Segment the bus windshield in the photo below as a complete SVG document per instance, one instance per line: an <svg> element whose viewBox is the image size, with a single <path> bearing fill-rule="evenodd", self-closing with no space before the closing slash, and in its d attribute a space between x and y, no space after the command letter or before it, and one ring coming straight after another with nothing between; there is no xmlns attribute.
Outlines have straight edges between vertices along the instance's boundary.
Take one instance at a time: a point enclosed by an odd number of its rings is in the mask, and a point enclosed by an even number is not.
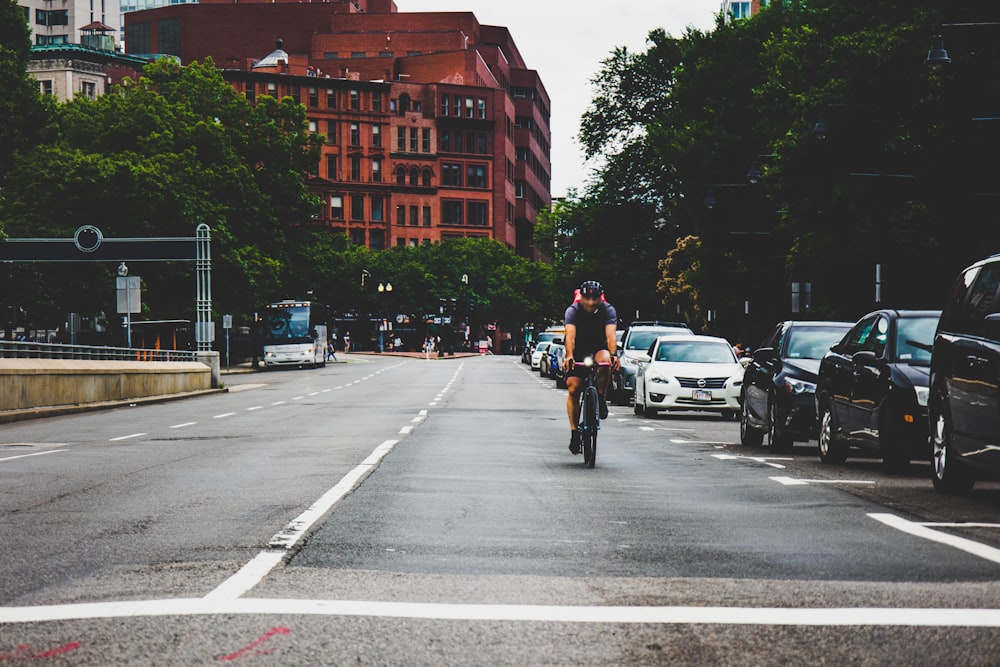
<svg viewBox="0 0 1000 667"><path fill-rule="evenodd" d="M273 344L308 343L313 341L310 330L310 310L308 306L298 306L294 307L270 308L265 313L265 344Z"/></svg>

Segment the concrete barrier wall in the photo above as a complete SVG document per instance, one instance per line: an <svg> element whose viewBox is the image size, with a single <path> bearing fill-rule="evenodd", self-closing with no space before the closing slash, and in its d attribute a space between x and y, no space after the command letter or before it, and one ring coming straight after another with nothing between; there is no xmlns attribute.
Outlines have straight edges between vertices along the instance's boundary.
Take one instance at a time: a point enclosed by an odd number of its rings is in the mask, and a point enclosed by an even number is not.
<svg viewBox="0 0 1000 667"><path fill-rule="evenodd" d="M41 407L74 405L157 396L211 389L213 385L212 367L200 362L149 362L37 359L14 359L0 359L0 410L15 410Z"/></svg>

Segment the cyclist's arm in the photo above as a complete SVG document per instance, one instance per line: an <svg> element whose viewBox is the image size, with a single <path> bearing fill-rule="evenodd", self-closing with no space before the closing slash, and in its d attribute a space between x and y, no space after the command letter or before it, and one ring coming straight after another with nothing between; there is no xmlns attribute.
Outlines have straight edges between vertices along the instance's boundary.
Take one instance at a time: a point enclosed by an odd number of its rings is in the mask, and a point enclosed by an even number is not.
<svg viewBox="0 0 1000 667"><path fill-rule="evenodd" d="M574 358L576 338L576 326L573 324L566 324L564 340L565 354L563 362L564 368L568 369Z"/></svg>
<svg viewBox="0 0 1000 667"><path fill-rule="evenodd" d="M606 337L608 349L611 354L611 362L613 367L616 367L620 362L617 352L617 324L607 324L605 327Z"/></svg>

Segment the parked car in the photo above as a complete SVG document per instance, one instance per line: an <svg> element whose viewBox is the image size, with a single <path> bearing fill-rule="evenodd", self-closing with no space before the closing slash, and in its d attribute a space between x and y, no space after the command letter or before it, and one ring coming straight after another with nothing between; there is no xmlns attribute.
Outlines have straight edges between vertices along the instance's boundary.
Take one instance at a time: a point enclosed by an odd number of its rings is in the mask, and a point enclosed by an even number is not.
<svg viewBox="0 0 1000 667"><path fill-rule="evenodd" d="M1000 448L997 443L1000 432L1000 293L1000 255L994 255L965 268L957 279L945 304L935 336L931 361L928 412L934 488L939 492L957 494L970 492L977 478L995 479L1000 476Z"/></svg>
<svg viewBox="0 0 1000 667"><path fill-rule="evenodd" d="M538 370L542 359L551 343L547 341L543 341L537 343L532 354L530 366L531 370Z"/></svg>
<svg viewBox="0 0 1000 667"><path fill-rule="evenodd" d="M829 349L841 339L852 326L853 322L829 321L784 321L777 324L753 353L745 371L741 404L740 437L743 445L756 446L762 444L765 433L771 447L778 451L789 451L796 441L806 441L817 438L818 428L815 400L815 393L820 361Z"/></svg>
<svg viewBox="0 0 1000 667"><path fill-rule="evenodd" d="M563 362L565 358L565 346L562 342L562 339L559 339L551 344L549 350L549 372L548 376L555 381L557 388L565 388L565 372L562 367Z"/></svg>
<svg viewBox="0 0 1000 667"><path fill-rule="evenodd" d="M564 349L562 336L554 339L549 343L545 352L540 360L539 367L539 373L541 377L552 379L554 377L553 372L554 355L559 347Z"/></svg>
<svg viewBox="0 0 1000 667"><path fill-rule="evenodd" d="M927 413L929 376L932 346L941 311L885 310L870 313L861 318L840 341L827 352L820 364L816 392L816 404L820 422L819 447L821 460L828 463L844 462L852 446L879 452L888 469L897 468L915 458L929 460Z"/></svg>
<svg viewBox="0 0 1000 667"><path fill-rule="evenodd" d="M638 355L639 366L635 381L636 385L635 414L651 417L662 410L691 410L719 412L723 418L730 419L738 414L741 389L745 366L737 359L729 342L720 337L689 335L668 335L655 338L646 353Z"/></svg>
<svg viewBox="0 0 1000 667"><path fill-rule="evenodd" d="M561 326L553 326L537 334L534 341L528 342L525 346L522 355L522 362L530 365L532 356L539 342L550 342L557 338L563 338L565 335L565 329Z"/></svg>
<svg viewBox="0 0 1000 667"><path fill-rule="evenodd" d="M609 396L612 404L627 405L632 402L636 387L636 375L638 368L638 357L648 351L651 344L661 335L693 335L693 331L685 324L678 322L644 321L634 321L624 331L619 349L619 353L621 360L620 369L613 374Z"/></svg>

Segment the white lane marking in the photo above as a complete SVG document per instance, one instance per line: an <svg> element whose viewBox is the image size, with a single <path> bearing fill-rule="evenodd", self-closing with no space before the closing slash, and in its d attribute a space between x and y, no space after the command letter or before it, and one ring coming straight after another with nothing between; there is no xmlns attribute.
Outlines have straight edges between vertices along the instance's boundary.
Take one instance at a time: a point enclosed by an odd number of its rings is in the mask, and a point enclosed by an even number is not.
<svg viewBox="0 0 1000 667"><path fill-rule="evenodd" d="M318 395L320 392L312 392L307 395L310 396L310 397Z"/></svg>
<svg viewBox="0 0 1000 667"><path fill-rule="evenodd" d="M405 426L403 426L398 433L403 435L408 434L412 431L414 427L409 425Z"/></svg>
<svg viewBox="0 0 1000 667"><path fill-rule="evenodd" d="M286 551L261 551L257 556L246 564L235 574L230 577L206 596L204 600L235 600L251 589L260 581L275 567L280 563Z"/></svg>
<svg viewBox="0 0 1000 667"><path fill-rule="evenodd" d="M646 431L655 431L656 429L652 427L639 426L639 430ZM674 442L678 442L679 441L672 441ZM684 442L685 441L681 441L679 442Z"/></svg>
<svg viewBox="0 0 1000 667"><path fill-rule="evenodd" d="M764 464L779 469L785 469L786 466L770 462L775 460L786 461L795 460L791 457L759 457L725 454L713 454L712 457L722 460L746 460ZM713 443L700 443L703 444L715 444Z"/></svg>
<svg viewBox="0 0 1000 667"><path fill-rule="evenodd" d="M437 401L433 401L435 402L430 402L428 405L431 407L433 407L437 405L438 404Z"/></svg>
<svg viewBox="0 0 1000 667"><path fill-rule="evenodd" d="M249 615L272 616L297 615L398 618L432 620L533 622L698 625L886 627L963 627L1000 628L1000 608L835 608L565 606L426 603L338 600L258 599L254 598L224 599L221 595L210 598L186 598L21 607L0 607L0 623L29 623L54 621L112 618L206 615Z"/></svg>
<svg viewBox="0 0 1000 667"><path fill-rule="evenodd" d="M789 477L783 477L779 476L768 478L784 485L798 485L821 484L857 484L872 485L876 482L869 480L853 480L831 479L797 479Z"/></svg>
<svg viewBox="0 0 1000 667"><path fill-rule="evenodd" d="M1000 524L996 523L957 522L920 522L917 524L927 527L945 527L968 528L985 528L1000 529Z"/></svg>
<svg viewBox="0 0 1000 667"><path fill-rule="evenodd" d="M252 411L259 410L263 408L263 406L255 406L245 409L248 411Z"/></svg>
<svg viewBox="0 0 1000 667"><path fill-rule="evenodd" d="M171 429L175 429L184 428L188 426L196 425L199 422L187 422L185 423L178 424L168 427Z"/></svg>
<svg viewBox="0 0 1000 667"><path fill-rule="evenodd" d="M342 385L340 386L334 387L334 390L338 390L343 389L344 386Z"/></svg>
<svg viewBox="0 0 1000 667"><path fill-rule="evenodd" d="M399 441L395 440L387 440L379 445L363 462L353 469L303 513L289 523L283 530L272 537L269 543L269 547L290 549L318 519L322 517L332 506L353 489L368 475L381 460Z"/></svg>
<svg viewBox="0 0 1000 667"><path fill-rule="evenodd" d="M109 439L110 442L121 441L134 438L139 437L146 435L146 433L136 433L127 435Z"/></svg>
<svg viewBox="0 0 1000 667"><path fill-rule="evenodd" d="M228 413L224 413L211 417L214 419L219 419L228 417L232 416L236 413L230 412Z"/></svg>
<svg viewBox="0 0 1000 667"><path fill-rule="evenodd" d="M274 406L285 404L287 402L282 400L283 401L277 401L272 403L271 405Z"/></svg>
<svg viewBox="0 0 1000 667"><path fill-rule="evenodd" d="M421 409L418 414L420 416L426 417L428 413L429 412L425 409Z"/></svg>
<svg viewBox="0 0 1000 667"><path fill-rule="evenodd" d="M331 391L331 389L329 388L322 390L322 393L327 393Z"/></svg>
<svg viewBox="0 0 1000 667"><path fill-rule="evenodd" d="M421 422L426 418L423 416L417 416L412 419L411 420L412 423L417 423Z"/></svg>
<svg viewBox="0 0 1000 667"><path fill-rule="evenodd" d="M995 548L972 540L937 531L889 513L869 513L868 516L886 525L911 535L950 546L1000 565L1000 549Z"/></svg>
<svg viewBox="0 0 1000 667"><path fill-rule="evenodd" d="M301 400L305 397L303 396L295 396L297 397L293 397L292 400Z"/></svg>
<svg viewBox="0 0 1000 667"><path fill-rule="evenodd" d="M18 455L2 458L0 458L0 462L30 457L38 456L55 453L69 451L65 449L58 449L56 450L50 450L46 451L27 454Z"/></svg>

